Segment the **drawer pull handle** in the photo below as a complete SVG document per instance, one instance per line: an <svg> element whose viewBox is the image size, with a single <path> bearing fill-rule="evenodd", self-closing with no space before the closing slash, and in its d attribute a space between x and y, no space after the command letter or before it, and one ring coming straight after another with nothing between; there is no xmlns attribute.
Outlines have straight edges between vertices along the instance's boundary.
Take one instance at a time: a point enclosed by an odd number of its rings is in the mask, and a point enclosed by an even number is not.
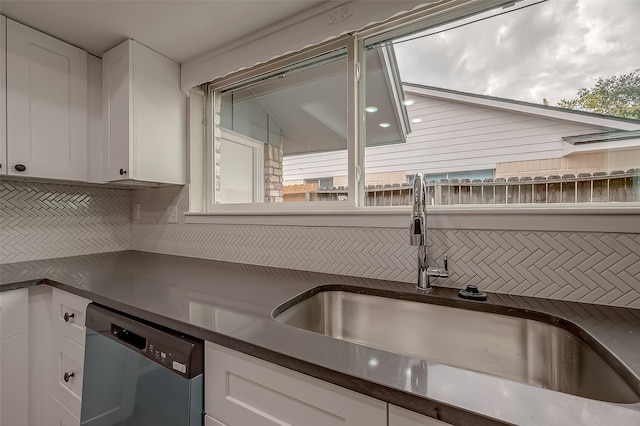
<svg viewBox="0 0 640 426"><path fill-rule="evenodd" d="M70 323L70 319L74 318L75 316L73 313L69 314L70 313L65 313L64 316L64 321L68 323L69 321Z"/></svg>
<svg viewBox="0 0 640 426"><path fill-rule="evenodd" d="M70 379L70 378L75 377L75 373L71 372L73 373L70 374L67 372L66 371L63 377L64 381L68 383Z"/></svg>

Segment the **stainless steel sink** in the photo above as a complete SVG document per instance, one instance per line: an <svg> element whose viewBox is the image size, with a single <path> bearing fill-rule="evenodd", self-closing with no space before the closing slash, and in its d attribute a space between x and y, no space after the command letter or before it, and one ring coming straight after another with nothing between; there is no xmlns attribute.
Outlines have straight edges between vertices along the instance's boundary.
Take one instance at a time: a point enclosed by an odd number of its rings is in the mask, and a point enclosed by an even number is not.
<svg viewBox="0 0 640 426"><path fill-rule="evenodd" d="M307 297L303 296L276 309L273 316L278 322L335 338L399 354L414 356L566 393L598 400L619 403L634 403L640 401L640 397L615 369L578 335L560 327L532 319L407 300L343 291L322 291Z"/></svg>

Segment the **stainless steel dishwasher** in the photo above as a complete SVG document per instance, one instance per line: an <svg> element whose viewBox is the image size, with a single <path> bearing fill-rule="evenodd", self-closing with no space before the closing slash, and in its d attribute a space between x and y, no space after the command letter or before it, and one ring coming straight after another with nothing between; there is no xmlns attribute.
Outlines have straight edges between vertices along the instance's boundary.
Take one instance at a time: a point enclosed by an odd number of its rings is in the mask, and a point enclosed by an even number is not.
<svg viewBox="0 0 640 426"><path fill-rule="evenodd" d="M203 422L203 341L155 326L146 322L91 303L86 312L86 334L84 376L82 396L81 424L93 426L163 426L201 426Z"/></svg>

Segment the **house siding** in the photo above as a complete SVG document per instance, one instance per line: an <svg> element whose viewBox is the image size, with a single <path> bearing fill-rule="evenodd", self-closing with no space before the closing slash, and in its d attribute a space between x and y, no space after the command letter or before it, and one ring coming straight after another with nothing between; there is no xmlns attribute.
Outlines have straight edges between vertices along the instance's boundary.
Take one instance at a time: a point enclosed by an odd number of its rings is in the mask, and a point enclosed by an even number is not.
<svg viewBox="0 0 640 426"><path fill-rule="evenodd" d="M428 97L414 92L409 87L405 97L417 101L407 108L410 120L419 117L423 122L411 124L412 132L408 135L406 143L365 148L365 173L401 172L412 174L419 172L430 174L449 172L495 169L498 163L563 158L563 137L604 131L602 127L571 123L512 111L467 103ZM284 158L284 182L289 180L347 175L347 151L338 153L320 153Z"/></svg>

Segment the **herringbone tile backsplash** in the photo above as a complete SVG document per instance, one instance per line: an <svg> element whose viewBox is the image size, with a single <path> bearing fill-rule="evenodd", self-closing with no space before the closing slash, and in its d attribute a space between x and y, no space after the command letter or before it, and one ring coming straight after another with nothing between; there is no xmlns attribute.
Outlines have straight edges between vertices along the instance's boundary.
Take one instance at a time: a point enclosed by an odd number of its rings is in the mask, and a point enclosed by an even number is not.
<svg viewBox="0 0 640 426"><path fill-rule="evenodd" d="M437 285L460 288L466 284L476 284L485 291L629 307L640 308L640 234L611 233L467 230L432 230L430 234L430 257L440 260L445 253L449 256L450 278L438 281ZM141 204L140 220L132 222L133 248L139 250L251 264L408 282L415 282L416 249L408 244L406 228L368 228L186 224L181 213L178 224L166 224L166 208L176 204L180 213L188 209L188 189L172 187L134 190L132 202Z"/></svg>
<svg viewBox="0 0 640 426"><path fill-rule="evenodd" d="M131 190L119 189L0 180L0 263L10 263L31 260L71 256L131 249Z"/></svg>
<svg viewBox="0 0 640 426"><path fill-rule="evenodd" d="M403 228L328 227L185 224L183 213L188 207L188 189L180 187L131 190L4 181L0 182L0 264L130 249L242 263L407 282L415 282L415 248L407 244L407 230ZM437 285L457 287L472 283L487 291L636 308L640 309L640 233L622 233L459 230L458 230L432 230L430 234L430 257L440 260L445 253L449 256L450 278L437 281ZM171 205L178 205L179 224L166 224L166 210ZM140 220L131 220L131 203L140 203Z"/></svg>

